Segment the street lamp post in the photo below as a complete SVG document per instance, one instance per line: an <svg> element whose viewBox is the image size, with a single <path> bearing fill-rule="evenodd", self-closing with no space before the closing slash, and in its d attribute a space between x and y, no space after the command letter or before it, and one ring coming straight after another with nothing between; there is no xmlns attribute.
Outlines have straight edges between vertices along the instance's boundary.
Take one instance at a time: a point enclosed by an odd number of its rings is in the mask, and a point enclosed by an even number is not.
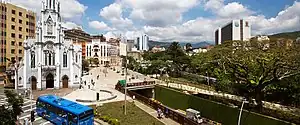
<svg viewBox="0 0 300 125"><path fill-rule="evenodd" d="M125 102L124 107L124 113L126 116L126 105L127 97L126 99L127 93L127 51L126 49L126 53L125 62L126 60L125 65L125 100L124 104Z"/></svg>
<svg viewBox="0 0 300 125"><path fill-rule="evenodd" d="M243 99L241 107L239 114L238 123L238 125L240 125L240 122L242 114L243 107L245 102L248 103L246 100L247 99Z"/></svg>

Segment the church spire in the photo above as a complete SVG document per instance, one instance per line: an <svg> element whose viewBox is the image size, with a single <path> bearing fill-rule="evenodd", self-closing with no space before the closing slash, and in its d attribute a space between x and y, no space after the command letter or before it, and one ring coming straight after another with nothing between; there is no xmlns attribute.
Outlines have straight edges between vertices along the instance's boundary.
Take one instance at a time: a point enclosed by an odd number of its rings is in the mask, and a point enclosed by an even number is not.
<svg viewBox="0 0 300 125"><path fill-rule="evenodd" d="M58 7L58 2L57 1L59 0L46 0L46 9L52 10L56 10L58 8L57 5Z"/></svg>

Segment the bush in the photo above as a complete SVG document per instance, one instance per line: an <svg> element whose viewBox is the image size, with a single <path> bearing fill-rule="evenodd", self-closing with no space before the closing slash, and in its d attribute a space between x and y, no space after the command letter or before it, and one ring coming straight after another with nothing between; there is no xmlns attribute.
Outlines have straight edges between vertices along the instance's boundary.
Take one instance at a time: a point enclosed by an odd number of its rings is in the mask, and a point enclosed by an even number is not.
<svg viewBox="0 0 300 125"><path fill-rule="evenodd" d="M110 116L102 116L99 118L105 122L108 122L110 118L108 117Z"/></svg>
<svg viewBox="0 0 300 125"><path fill-rule="evenodd" d="M120 121L119 120L114 118L110 118L109 116L102 116L99 118L105 122L109 123L111 125L120 125Z"/></svg>
<svg viewBox="0 0 300 125"><path fill-rule="evenodd" d="M119 123L118 119L110 118L112 119L109 119L108 123L112 125L120 125L120 121Z"/></svg>

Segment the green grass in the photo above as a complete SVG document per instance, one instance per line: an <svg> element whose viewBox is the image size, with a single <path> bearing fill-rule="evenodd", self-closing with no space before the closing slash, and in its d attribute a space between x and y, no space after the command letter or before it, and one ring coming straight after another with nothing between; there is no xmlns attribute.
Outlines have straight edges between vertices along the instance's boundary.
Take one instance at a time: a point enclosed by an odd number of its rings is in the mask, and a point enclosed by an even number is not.
<svg viewBox="0 0 300 125"><path fill-rule="evenodd" d="M165 125L159 121L158 120L142 110L138 107L133 104L134 103L128 102L127 105L127 114L125 117L123 108L124 102L114 102L112 103L107 103L100 107L98 107L98 111L100 112L101 116L108 116L111 118L115 118L119 120L121 124L122 125Z"/></svg>

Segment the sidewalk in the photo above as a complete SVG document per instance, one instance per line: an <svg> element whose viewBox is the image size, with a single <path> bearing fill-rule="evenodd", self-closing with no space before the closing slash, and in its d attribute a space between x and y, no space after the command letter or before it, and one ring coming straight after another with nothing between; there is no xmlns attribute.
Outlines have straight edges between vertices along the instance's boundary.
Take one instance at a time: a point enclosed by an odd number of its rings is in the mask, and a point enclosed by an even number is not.
<svg viewBox="0 0 300 125"><path fill-rule="evenodd" d="M160 121L166 125L180 125L180 124L172 120L173 119L163 117L162 119L158 119L157 117L157 113L156 110L155 110L144 104L136 100L134 100L134 104L138 107L146 112Z"/></svg>

